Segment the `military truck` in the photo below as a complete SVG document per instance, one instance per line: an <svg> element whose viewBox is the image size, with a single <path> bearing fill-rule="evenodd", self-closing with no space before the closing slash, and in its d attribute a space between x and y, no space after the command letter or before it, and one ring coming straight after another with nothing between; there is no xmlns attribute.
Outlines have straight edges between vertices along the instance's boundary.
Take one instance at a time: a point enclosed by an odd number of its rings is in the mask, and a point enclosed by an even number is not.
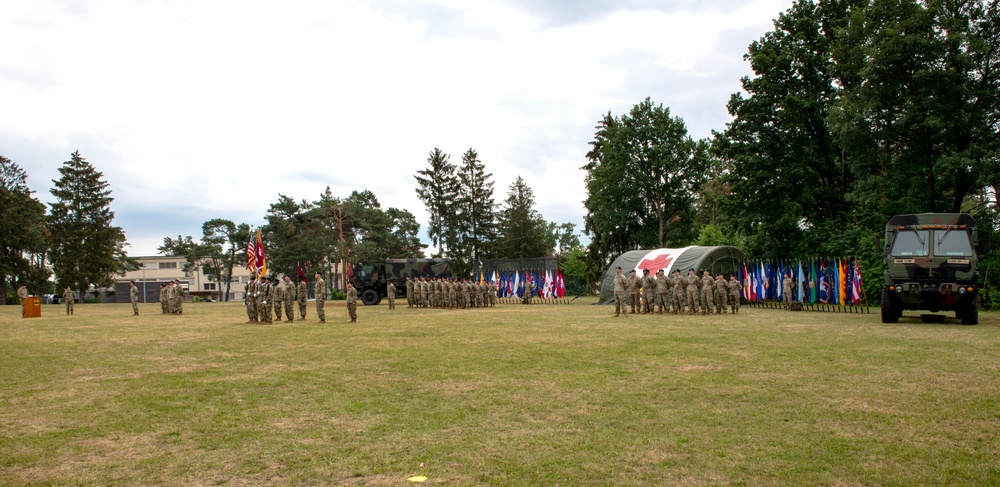
<svg viewBox="0 0 1000 487"><path fill-rule="evenodd" d="M413 278L420 277L430 278L451 277L451 259L425 259L412 258L408 259L387 259L384 264L360 264L354 266L352 282L358 293L362 302L366 305L378 305L383 297L387 297L387 285L390 281L395 285L397 297L404 296L406 291L405 281L407 277Z"/></svg>
<svg viewBox="0 0 1000 487"><path fill-rule="evenodd" d="M885 323L897 323L904 310L954 311L961 324L972 325L978 324L978 233L976 221L969 214L926 213L893 216L886 225L884 250L885 278L881 299L881 320ZM982 251L988 252L989 242Z"/></svg>

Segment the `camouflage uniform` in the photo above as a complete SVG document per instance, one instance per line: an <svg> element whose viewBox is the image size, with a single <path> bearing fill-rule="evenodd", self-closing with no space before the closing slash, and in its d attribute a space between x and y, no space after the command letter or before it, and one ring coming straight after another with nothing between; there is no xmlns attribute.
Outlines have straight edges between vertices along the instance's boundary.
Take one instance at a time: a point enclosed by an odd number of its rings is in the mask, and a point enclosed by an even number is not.
<svg viewBox="0 0 1000 487"><path fill-rule="evenodd" d="M717 275L714 285L715 291L715 297L716 314L722 314L726 313L726 306L728 298L728 285L724 278L722 273Z"/></svg>
<svg viewBox="0 0 1000 487"><path fill-rule="evenodd" d="M737 279L735 275L731 275L729 283L729 290L731 313L735 314L739 312L741 301L741 292L743 288L742 284Z"/></svg>
<svg viewBox="0 0 1000 487"><path fill-rule="evenodd" d="M351 283L348 283L347 293L346 299L347 309L351 324L352 323L356 322L357 316L356 309L357 311L357 292Z"/></svg>
<svg viewBox="0 0 1000 487"><path fill-rule="evenodd" d="M679 271L675 271L672 279L673 283L673 314L684 313L684 301L687 282L681 275Z"/></svg>
<svg viewBox="0 0 1000 487"><path fill-rule="evenodd" d="M296 292L296 288L290 277L286 275L283 282L284 290L283 300L285 312L287 318L287 322L294 322L294 305Z"/></svg>
<svg viewBox="0 0 1000 487"><path fill-rule="evenodd" d="M407 276L405 281L406 291L406 299L408 308L412 308L414 305L414 298L413 300L414 292L414 283L411 277Z"/></svg>
<svg viewBox="0 0 1000 487"><path fill-rule="evenodd" d="M258 301L258 309L259 321L262 323L268 324L272 323L273 299L272 301L273 292L273 288L268 279L263 277L261 284L259 286Z"/></svg>
<svg viewBox="0 0 1000 487"><path fill-rule="evenodd" d="M388 306L390 310L395 309L396 287L391 281L387 283L387 292Z"/></svg>
<svg viewBox="0 0 1000 487"><path fill-rule="evenodd" d="M656 293L657 297L656 302L658 306L658 313L663 314L665 310L669 313L670 293L670 284L669 280L665 275L662 269L658 271L656 279Z"/></svg>
<svg viewBox="0 0 1000 487"><path fill-rule="evenodd" d="M168 296L168 284L164 283L160 283L159 298L161 309L161 313L166 314L168 310L168 302L167 304Z"/></svg>
<svg viewBox="0 0 1000 487"><path fill-rule="evenodd" d="M22 309L22 318L25 314L25 300L27 299L28 295L25 284L17 289L17 296Z"/></svg>
<svg viewBox="0 0 1000 487"><path fill-rule="evenodd" d="M431 291L430 287L431 283L429 279L425 279L421 278L421 290L422 292L421 303L423 307L427 307L431 306L431 301L430 303L431 295Z"/></svg>
<svg viewBox="0 0 1000 487"><path fill-rule="evenodd" d="M706 269L701 280L702 284L701 291L701 306L703 315L711 313L714 306L714 280Z"/></svg>
<svg viewBox="0 0 1000 487"><path fill-rule="evenodd" d="M527 280L525 284L524 293L522 299L522 304L531 304L532 297L532 293L534 288L534 284L531 280Z"/></svg>
<svg viewBox="0 0 1000 487"><path fill-rule="evenodd" d="M637 276L634 270L632 270L627 278L630 306L632 313L636 313L637 309L641 312L641 305L640 301L641 291L641 281Z"/></svg>
<svg viewBox="0 0 1000 487"><path fill-rule="evenodd" d="M175 289L173 295L173 302L174 300L173 308L174 308L173 312L176 314L183 314L183 288L179 280L175 282Z"/></svg>
<svg viewBox="0 0 1000 487"><path fill-rule="evenodd" d="M626 317L627 317L626 293L629 285L629 280L625 275L621 274L621 268L618 267L613 281L613 285L615 302L615 317L618 317L620 313Z"/></svg>
<svg viewBox="0 0 1000 487"><path fill-rule="evenodd" d="M325 282L317 272L314 284L314 291L316 302L317 315L320 323L325 323L325 312L324 308L326 295L327 289L326 291Z"/></svg>
<svg viewBox="0 0 1000 487"><path fill-rule="evenodd" d="M498 291L496 283L489 283L489 307L495 307L497 300L497 291Z"/></svg>
<svg viewBox="0 0 1000 487"><path fill-rule="evenodd" d="M257 321L257 316L254 305L254 297L256 280L252 278L245 284L244 292L244 302L248 318L247 323L252 323Z"/></svg>
<svg viewBox="0 0 1000 487"><path fill-rule="evenodd" d="M301 278L297 287L297 298L299 311L301 320L305 320L306 316L307 304L307 299L308 293L307 284L305 278Z"/></svg>
<svg viewBox="0 0 1000 487"><path fill-rule="evenodd" d="M279 280L278 282L272 284L274 300L273 307L275 318L279 323L282 319L282 305L285 295L285 290L283 282Z"/></svg>
<svg viewBox="0 0 1000 487"><path fill-rule="evenodd" d="M702 280L698 278L693 269L691 269L687 278L687 284L686 288L688 305L688 313L693 315L696 314L699 307L699 297L701 293Z"/></svg>
<svg viewBox="0 0 1000 487"><path fill-rule="evenodd" d="M66 305L66 315L73 315L74 309L75 294L68 286L64 291L63 295Z"/></svg>
<svg viewBox="0 0 1000 487"><path fill-rule="evenodd" d="M133 310L133 316L138 316L138 305L137 307L138 299L138 289L134 282L130 282L130 300Z"/></svg>
<svg viewBox="0 0 1000 487"><path fill-rule="evenodd" d="M641 280L641 284L644 302L643 307L643 314L650 314L654 312L655 305L656 285L656 279L650 274L648 269L644 269L644 274Z"/></svg>
<svg viewBox="0 0 1000 487"><path fill-rule="evenodd" d="M793 281L790 274L786 274L782 282L783 290L783 306L786 310L790 309L790 303L794 300L792 295Z"/></svg>

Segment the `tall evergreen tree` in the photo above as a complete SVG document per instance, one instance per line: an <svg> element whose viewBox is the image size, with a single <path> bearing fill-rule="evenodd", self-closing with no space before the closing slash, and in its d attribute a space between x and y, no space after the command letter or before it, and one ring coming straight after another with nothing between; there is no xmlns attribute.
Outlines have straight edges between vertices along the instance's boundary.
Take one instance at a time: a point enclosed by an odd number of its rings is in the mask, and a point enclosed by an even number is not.
<svg viewBox="0 0 1000 487"><path fill-rule="evenodd" d="M499 214L498 226L500 235L498 242L498 257L505 258L528 258L543 257L552 250L549 237L548 226L542 216L534 207L535 203L533 192L519 175L516 180L510 185L508 195Z"/></svg>
<svg viewBox="0 0 1000 487"><path fill-rule="evenodd" d="M113 275L137 268L137 262L127 256L125 234L121 228L113 225L114 213L110 207L113 200L108 183L102 179L104 174L98 171L76 151L59 169L61 178L53 181L55 187L50 190L56 201L51 204L49 222L51 249L50 257L57 280L60 284L85 293L89 286L108 287L114 283Z"/></svg>
<svg viewBox="0 0 1000 487"><path fill-rule="evenodd" d="M457 243L459 250L456 260L456 275L466 275L476 267L481 259L488 256L490 244L496 239L496 204L494 198L494 186L491 173L486 173L484 164L479 160L478 153L470 147L463 155L462 162L458 169L459 193L455 215L457 222Z"/></svg>
<svg viewBox="0 0 1000 487"><path fill-rule="evenodd" d="M45 205L32 195L32 191L27 187L27 173L18 165L6 157L0 156L0 297L6 299L8 286L17 287L22 283L27 284L33 292L41 293L47 290L42 287L49 276L49 271L45 265L44 232Z"/></svg>
<svg viewBox="0 0 1000 487"><path fill-rule="evenodd" d="M457 231L454 219L455 213L455 203L459 197L459 182L454 164L450 162L450 156L446 154L439 148L435 147L428 155L428 167L418 171L415 177L418 184L416 191L419 198L425 205L430 215L430 220L428 226L428 235L431 239L432 245L438 246L438 256L446 256L445 247L451 252L457 236Z"/></svg>

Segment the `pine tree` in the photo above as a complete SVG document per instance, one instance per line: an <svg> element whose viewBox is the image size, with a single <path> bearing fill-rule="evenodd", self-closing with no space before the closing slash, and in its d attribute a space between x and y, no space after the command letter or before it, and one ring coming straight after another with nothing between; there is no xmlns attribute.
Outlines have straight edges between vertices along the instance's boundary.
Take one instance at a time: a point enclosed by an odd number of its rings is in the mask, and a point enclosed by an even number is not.
<svg viewBox="0 0 1000 487"><path fill-rule="evenodd" d="M124 231L119 227L113 225L114 213L109 207L113 199L107 182L103 180L103 173L98 171L76 151L60 168L61 178L52 182L56 185L50 192L58 200L50 205L49 228L51 235L51 259L53 270L60 285L85 293L89 286L108 287L114 283L113 275L136 267L134 260L128 258L124 249L126 242Z"/></svg>
<svg viewBox="0 0 1000 487"><path fill-rule="evenodd" d="M455 270L457 274L464 275L464 271L471 271L483 257L490 253L489 247L496 237L496 206L494 198L494 184L491 180L493 174L485 172L485 165L479 160L477 152L471 148L463 154L462 163L458 169L459 193L455 214L457 221L458 244L460 248L460 259L468 268Z"/></svg>
<svg viewBox="0 0 1000 487"><path fill-rule="evenodd" d="M45 292L42 286L49 276L48 270L44 264L44 242L42 225L45 211L44 205L34 197L26 182L27 174L22 168L7 158L0 155L0 297L7 297L8 279L12 285L27 284L33 293Z"/></svg>
<svg viewBox="0 0 1000 487"><path fill-rule="evenodd" d="M459 181L455 174L457 168L450 161L450 156L436 147L429 154L427 161L430 166L426 169L420 170L415 177L418 183L417 194L426 207L430 215L430 221L428 227L428 235L431 239L433 245L438 246L438 255L444 256L446 246L451 253L456 238L455 211L455 203L459 196Z"/></svg>
<svg viewBox="0 0 1000 487"><path fill-rule="evenodd" d="M499 228L501 235L498 242L499 256L503 258L525 258L544 257L550 249L548 227L542 216L534 208L535 203L532 190L519 175L516 180L509 188L508 196L499 215Z"/></svg>

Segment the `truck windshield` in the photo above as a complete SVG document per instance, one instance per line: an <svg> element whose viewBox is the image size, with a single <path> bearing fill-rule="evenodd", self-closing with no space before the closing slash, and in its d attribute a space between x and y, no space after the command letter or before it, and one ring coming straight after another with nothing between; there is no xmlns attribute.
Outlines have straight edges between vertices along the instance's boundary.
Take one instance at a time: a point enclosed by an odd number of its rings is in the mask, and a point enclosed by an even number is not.
<svg viewBox="0 0 1000 487"><path fill-rule="evenodd" d="M927 256L929 249L928 230L903 230L898 233L893 242L890 254L897 257L908 256Z"/></svg>
<svg viewBox="0 0 1000 487"><path fill-rule="evenodd" d="M958 230L954 231L948 230L936 230L934 252L935 256L969 256L973 255L971 242L967 232Z"/></svg>

